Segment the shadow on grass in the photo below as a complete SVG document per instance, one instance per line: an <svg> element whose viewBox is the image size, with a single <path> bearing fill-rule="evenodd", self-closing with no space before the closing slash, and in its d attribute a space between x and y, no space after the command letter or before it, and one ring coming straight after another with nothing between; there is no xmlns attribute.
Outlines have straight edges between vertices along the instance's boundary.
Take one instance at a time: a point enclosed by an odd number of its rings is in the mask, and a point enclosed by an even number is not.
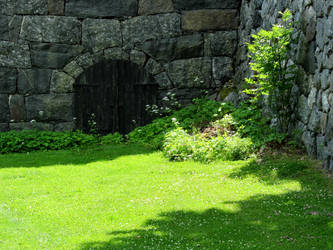
<svg viewBox="0 0 333 250"><path fill-rule="evenodd" d="M17 168L22 167L26 168L33 167L43 167L57 165L74 165L85 164L93 162L102 161L110 161L122 156L132 155L149 154L155 151L143 146L139 145L129 144L123 144L121 145L114 145L94 146L75 149L55 151L23 153L17 153L2 155L0 155L0 168Z"/></svg>
<svg viewBox="0 0 333 250"><path fill-rule="evenodd" d="M315 193L301 192L291 192L287 194L275 196L255 196L248 200L231 203L240 209L233 213L215 208L208 209L202 212L190 211L173 211L160 214L158 218L149 220L143 225L143 229L124 231L114 231L110 233L111 241L103 242L90 242L81 246L83 250L94 249L313 249L333 249L333 220L331 216L333 201L332 197L328 200L316 201L315 205L311 204L316 197Z"/></svg>
<svg viewBox="0 0 333 250"><path fill-rule="evenodd" d="M232 207L236 210L224 210L220 208L208 208L204 211L187 211L179 210L162 213L156 218L148 220L140 229L109 232L110 240L103 242L89 242L81 246L82 250L95 249L333 249L333 196L328 185L332 185L332 180L324 179L320 172L308 167L309 162L293 159L267 160L260 164L252 162L231 174L228 178L244 178L250 175L254 175L269 185L286 180L297 180L301 185L301 191L292 191L279 195L257 195L245 200L234 202L224 202L223 205Z"/></svg>

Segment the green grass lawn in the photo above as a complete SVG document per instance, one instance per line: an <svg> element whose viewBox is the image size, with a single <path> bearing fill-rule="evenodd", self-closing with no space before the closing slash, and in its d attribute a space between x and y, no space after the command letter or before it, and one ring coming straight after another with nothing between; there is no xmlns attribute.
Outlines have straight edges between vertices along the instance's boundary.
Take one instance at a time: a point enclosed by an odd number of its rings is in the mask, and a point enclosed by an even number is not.
<svg viewBox="0 0 333 250"><path fill-rule="evenodd" d="M332 182L311 166L314 162L292 159L263 161L260 165L252 161L222 162L206 165L192 162L176 163L169 162L158 152L153 152L140 146L130 145L96 147L71 151L39 152L27 154L14 154L0 156L0 249L333 249L333 209Z"/></svg>

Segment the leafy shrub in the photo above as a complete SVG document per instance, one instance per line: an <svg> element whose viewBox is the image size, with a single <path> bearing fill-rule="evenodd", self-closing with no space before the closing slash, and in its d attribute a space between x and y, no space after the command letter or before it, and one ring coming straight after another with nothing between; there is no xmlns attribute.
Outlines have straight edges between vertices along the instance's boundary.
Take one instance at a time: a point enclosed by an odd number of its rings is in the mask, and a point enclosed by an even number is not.
<svg viewBox="0 0 333 250"><path fill-rule="evenodd" d="M119 144L123 142L124 142L124 137L119 133L117 132L112 134L112 133L105 136L101 137L101 139L100 143L104 145L107 144Z"/></svg>
<svg viewBox="0 0 333 250"><path fill-rule="evenodd" d="M209 162L220 159L221 160L239 160L248 158L253 151L253 144L249 138L241 138L237 135L223 137L223 136L208 138L203 138L200 133L189 134L181 127L177 126L177 128L167 133L164 145L163 146L163 152L164 156L171 160L180 161L191 159L202 162Z"/></svg>
<svg viewBox="0 0 333 250"><path fill-rule="evenodd" d="M68 132L53 132L47 131L27 130L22 131L12 131L0 133L0 154L18 152L28 152L40 150L55 150L64 149L86 145L91 144L96 142L96 138L92 135L87 135L80 131Z"/></svg>
<svg viewBox="0 0 333 250"><path fill-rule="evenodd" d="M135 143L140 143L148 145L156 149L162 148L164 141L166 133L175 128L175 126L172 121L172 118L176 118L179 122L179 126L188 131L192 131L208 124L212 121L223 117L226 113L231 111L233 106L231 104L227 104L218 102L204 98L193 99L193 104L192 104L181 109L173 112L172 115L166 117L154 119L152 123L145 126L139 127L135 129L127 135L128 141Z"/></svg>

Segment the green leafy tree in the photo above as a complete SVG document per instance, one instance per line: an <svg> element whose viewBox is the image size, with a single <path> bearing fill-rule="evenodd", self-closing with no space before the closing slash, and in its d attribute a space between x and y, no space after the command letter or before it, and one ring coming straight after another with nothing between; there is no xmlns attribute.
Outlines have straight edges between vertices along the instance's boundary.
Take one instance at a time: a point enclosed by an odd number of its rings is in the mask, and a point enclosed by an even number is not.
<svg viewBox="0 0 333 250"><path fill-rule="evenodd" d="M292 108L290 104L290 100L291 90L295 82L296 74L296 66L289 60L293 33L294 32L291 12L288 10L280 14L282 15L281 23L273 25L272 30L260 30L257 35L252 35L253 42L248 44L248 48L250 52L249 56L251 59L250 67L253 72L252 77L245 79L249 86L244 92L252 96L252 100L255 105L258 105L258 101L264 96L266 96L265 100L271 112L271 118L276 118L278 122L277 126L281 131L286 132L290 123Z"/></svg>

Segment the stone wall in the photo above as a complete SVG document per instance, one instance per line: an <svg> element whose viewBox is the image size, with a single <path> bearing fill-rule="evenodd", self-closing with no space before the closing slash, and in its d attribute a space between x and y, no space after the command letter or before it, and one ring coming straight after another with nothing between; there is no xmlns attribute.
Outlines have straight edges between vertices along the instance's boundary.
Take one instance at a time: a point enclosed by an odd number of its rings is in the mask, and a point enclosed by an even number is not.
<svg viewBox="0 0 333 250"><path fill-rule="evenodd" d="M152 74L159 85L161 98L169 90L175 91L180 99L185 102L200 94L203 89L212 91L230 79L234 73L234 55L237 48L237 32L239 21L238 7L241 1L235 0L105 0L96 1L84 0L0 0L0 131L11 129L28 129L36 126L41 129L54 130L65 130L73 128L73 85L77 77L89 67L103 60L126 60L136 63ZM32 119L37 122L31 124Z"/></svg>
<svg viewBox="0 0 333 250"><path fill-rule="evenodd" d="M269 29L273 23L276 23L278 18L278 12L289 8L293 13L297 26L299 41L293 48L293 60L299 67L299 73L297 84L293 90L293 100L295 100L295 127L301 131L301 138L304 143L309 154L313 157L323 160L327 169L333 170L333 0L328 0L243 0L240 11L239 44L239 48L237 54L237 63L236 78L239 83L244 77L249 75L249 71L247 53L245 43L249 41L250 34L257 32L260 28Z"/></svg>

